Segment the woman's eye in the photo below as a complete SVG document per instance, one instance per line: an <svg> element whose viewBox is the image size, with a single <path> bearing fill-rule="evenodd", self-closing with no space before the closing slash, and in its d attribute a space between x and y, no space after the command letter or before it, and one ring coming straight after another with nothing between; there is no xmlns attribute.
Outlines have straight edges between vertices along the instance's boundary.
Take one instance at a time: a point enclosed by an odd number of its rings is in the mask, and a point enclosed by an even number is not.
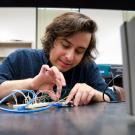
<svg viewBox="0 0 135 135"><path fill-rule="evenodd" d="M63 47L68 48L70 47L70 45L66 43L62 43L64 42L61 43Z"/></svg>
<svg viewBox="0 0 135 135"><path fill-rule="evenodd" d="M76 50L76 53L78 54L82 54L86 51L84 50Z"/></svg>

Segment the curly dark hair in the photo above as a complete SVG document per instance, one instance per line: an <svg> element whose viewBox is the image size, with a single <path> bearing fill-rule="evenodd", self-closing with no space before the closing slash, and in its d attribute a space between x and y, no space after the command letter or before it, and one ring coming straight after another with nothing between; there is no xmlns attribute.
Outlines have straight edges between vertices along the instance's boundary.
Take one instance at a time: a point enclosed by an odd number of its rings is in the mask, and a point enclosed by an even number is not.
<svg viewBox="0 0 135 135"><path fill-rule="evenodd" d="M52 23L47 26L46 31L43 38L42 39L43 48L49 58L49 54L54 42L57 37L63 37L65 38L70 37L79 32L89 32L91 35L91 39L88 47L83 57L82 61L86 60L92 60L96 58L96 55L98 52L96 48L96 44L95 33L97 29L97 26L95 22L87 16L83 14L75 12L67 12L55 18Z"/></svg>

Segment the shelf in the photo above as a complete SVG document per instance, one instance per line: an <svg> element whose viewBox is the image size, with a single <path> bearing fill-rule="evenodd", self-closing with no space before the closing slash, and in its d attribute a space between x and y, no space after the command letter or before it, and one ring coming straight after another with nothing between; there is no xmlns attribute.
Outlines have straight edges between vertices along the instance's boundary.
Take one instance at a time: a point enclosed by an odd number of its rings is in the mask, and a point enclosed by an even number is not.
<svg viewBox="0 0 135 135"><path fill-rule="evenodd" d="M8 41L6 42L0 42L0 59L4 59L3 58L8 56L9 54L17 49L22 48L32 48L32 42L26 42L22 41L24 42L20 41Z"/></svg>
<svg viewBox="0 0 135 135"><path fill-rule="evenodd" d="M7 48L11 47L12 49L12 47L17 48L15 47L24 48L22 47L31 48L32 47L32 43L30 42L20 42L16 41L18 42L0 42L0 48L5 48L9 47Z"/></svg>

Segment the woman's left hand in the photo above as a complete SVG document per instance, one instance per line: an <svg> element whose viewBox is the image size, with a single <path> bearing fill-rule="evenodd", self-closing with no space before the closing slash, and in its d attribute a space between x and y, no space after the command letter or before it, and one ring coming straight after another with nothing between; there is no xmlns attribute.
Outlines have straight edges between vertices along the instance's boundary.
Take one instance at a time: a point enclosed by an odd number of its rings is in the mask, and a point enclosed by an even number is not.
<svg viewBox="0 0 135 135"><path fill-rule="evenodd" d="M66 100L66 102L70 102L73 101L73 103L75 106L82 105L86 105L93 101L98 102L103 101L103 93L99 91L98 91L95 89L84 83L77 83L72 89L69 94ZM108 100L110 100L108 96L106 94L105 96L106 100L110 101Z"/></svg>

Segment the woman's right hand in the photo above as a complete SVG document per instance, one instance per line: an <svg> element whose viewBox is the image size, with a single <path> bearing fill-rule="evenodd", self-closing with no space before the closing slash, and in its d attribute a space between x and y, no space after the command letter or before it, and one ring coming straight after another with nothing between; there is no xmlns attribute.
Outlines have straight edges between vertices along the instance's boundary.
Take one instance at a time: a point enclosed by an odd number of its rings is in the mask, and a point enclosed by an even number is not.
<svg viewBox="0 0 135 135"><path fill-rule="evenodd" d="M60 98L62 89L62 86L65 86L66 84L65 78L64 78L63 74L59 71L57 67L54 66L50 67L47 65L43 65L40 70L39 74L32 79L32 81L31 85L32 89L42 91L42 92L46 92L53 100L58 100ZM53 87L56 85L57 87L57 89L56 94L53 90Z"/></svg>

